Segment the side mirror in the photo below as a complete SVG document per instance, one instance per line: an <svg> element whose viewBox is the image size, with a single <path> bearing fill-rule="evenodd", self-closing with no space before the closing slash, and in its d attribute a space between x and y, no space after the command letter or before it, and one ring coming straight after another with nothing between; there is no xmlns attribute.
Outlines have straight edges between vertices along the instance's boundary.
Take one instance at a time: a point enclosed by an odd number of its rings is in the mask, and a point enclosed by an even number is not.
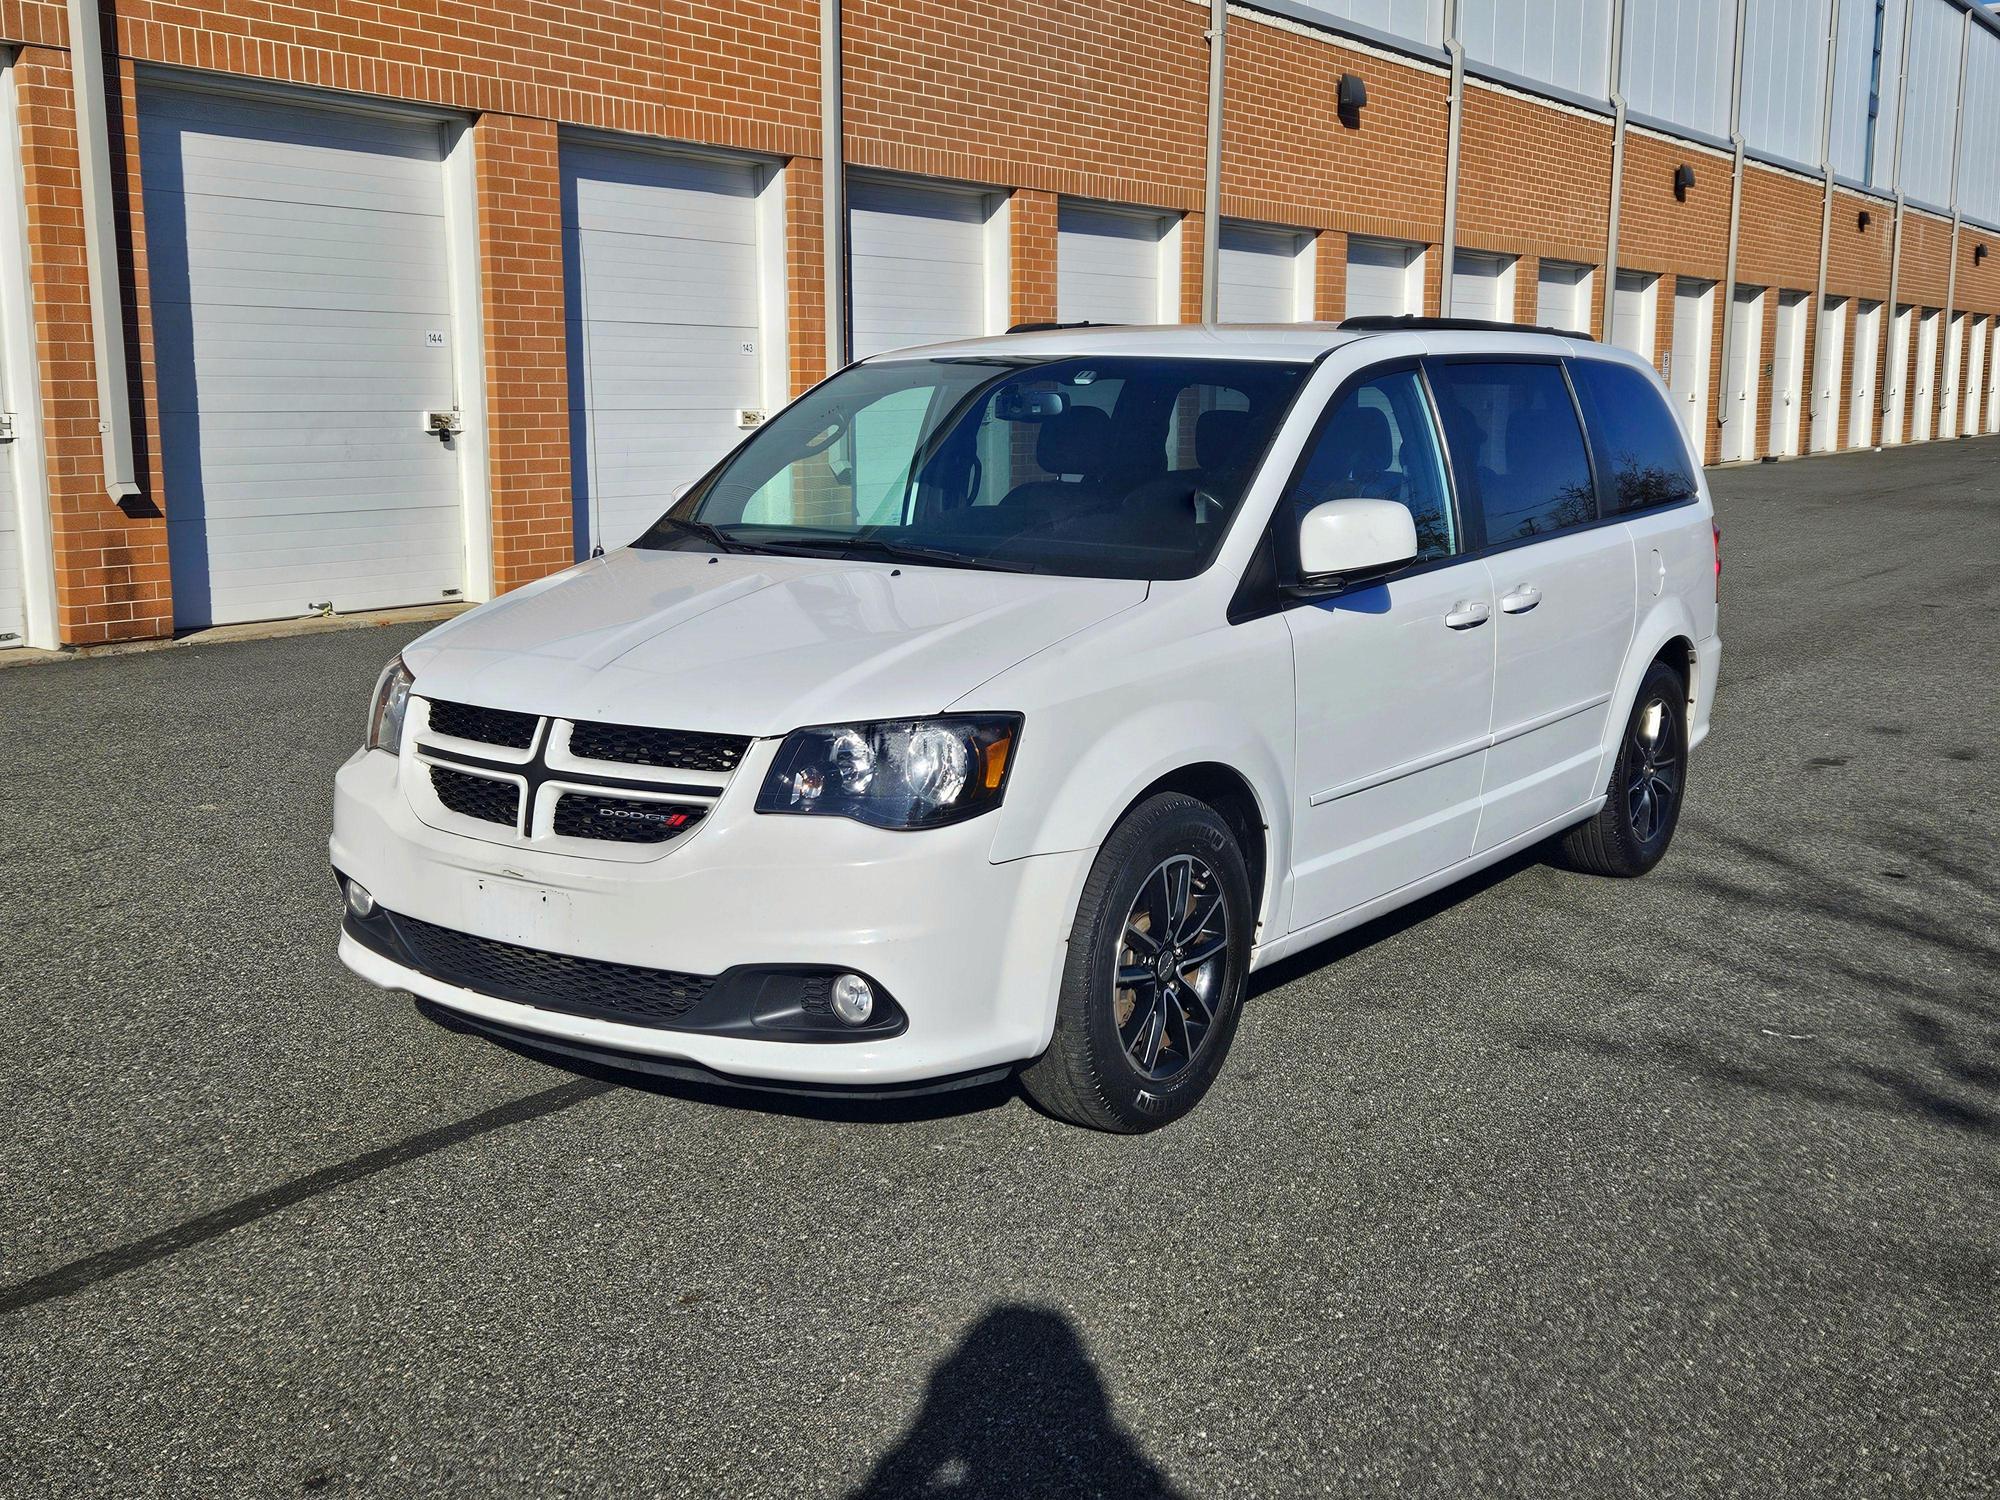
<svg viewBox="0 0 2000 1500"><path fill-rule="evenodd" d="M1333 592L1394 573L1415 559L1418 549L1414 520L1408 508L1394 501L1365 498L1327 500L1314 506L1300 521L1298 548L1302 588L1311 593Z"/></svg>

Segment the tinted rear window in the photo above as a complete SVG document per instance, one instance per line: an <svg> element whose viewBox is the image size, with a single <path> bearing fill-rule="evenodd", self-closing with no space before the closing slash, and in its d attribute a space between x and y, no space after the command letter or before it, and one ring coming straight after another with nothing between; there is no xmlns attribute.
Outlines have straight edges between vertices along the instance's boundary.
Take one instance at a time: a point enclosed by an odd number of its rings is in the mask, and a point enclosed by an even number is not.
<svg viewBox="0 0 2000 1500"><path fill-rule="evenodd" d="M1697 486L1677 424L1653 382L1635 368L1598 360L1575 360L1569 366L1591 431L1606 489L1604 501L1608 513L1624 513L1684 502L1696 496Z"/></svg>
<svg viewBox="0 0 2000 1500"><path fill-rule="evenodd" d="M1596 519L1592 474L1574 404L1560 366L1554 363L1499 363L1449 362L1429 367L1463 511L1483 526L1483 541L1491 546L1544 535Z"/></svg>

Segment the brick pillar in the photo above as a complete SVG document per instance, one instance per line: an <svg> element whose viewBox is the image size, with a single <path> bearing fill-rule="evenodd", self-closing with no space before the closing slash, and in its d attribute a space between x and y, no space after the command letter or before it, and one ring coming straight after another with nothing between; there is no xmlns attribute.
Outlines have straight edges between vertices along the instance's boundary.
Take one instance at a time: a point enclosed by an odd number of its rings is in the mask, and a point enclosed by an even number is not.
<svg viewBox="0 0 2000 1500"><path fill-rule="evenodd" d="M66 51L34 45L20 49L13 67L19 99L28 239L35 248L30 261L55 562L58 634L67 645L161 636L172 631L172 613L165 526L156 495L114 503L106 493L98 428L99 410L84 239L84 215L70 66ZM114 134L129 110L113 109Z"/></svg>
<svg viewBox="0 0 2000 1500"><path fill-rule="evenodd" d="M1197 325L1202 321L1205 215L1197 210L1182 215L1180 222L1179 322Z"/></svg>
<svg viewBox="0 0 2000 1500"><path fill-rule="evenodd" d="M1524 325L1533 325L1539 323L1539 257L1524 254L1516 258L1514 273L1514 321Z"/></svg>
<svg viewBox="0 0 2000 1500"><path fill-rule="evenodd" d="M1345 232L1326 231L1318 234L1314 248L1314 318L1319 321L1337 322L1345 317L1347 244Z"/></svg>
<svg viewBox="0 0 2000 1500"><path fill-rule="evenodd" d="M1440 244L1432 244L1426 247L1423 269L1423 305L1419 312L1426 316L1439 316L1442 303L1443 263L1443 250Z"/></svg>
<svg viewBox="0 0 2000 1500"><path fill-rule="evenodd" d="M1057 236L1058 200L1054 194L1023 189L1011 194L1009 214L1009 269L1011 320L1015 322L1054 321L1058 315L1057 286Z"/></svg>
<svg viewBox="0 0 2000 1500"><path fill-rule="evenodd" d="M1773 284L1765 289L1762 300L1758 355L1750 370L1750 378L1758 392L1757 433L1751 456L1760 458L1773 452L1774 419L1780 394L1774 390L1771 379L1774 366L1779 288Z"/></svg>
<svg viewBox="0 0 2000 1500"><path fill-rule="evenodd" d="M564 274L558 148L553 122L483 113L475 126L483 328L486 360L488 457L492 510L494 589L502 593L567 566L574 558Z"/></svg>
<svg viewBox="0 0 2000 1500"><path fill-rule="evenodd" d="M785 168L785 249L788 357L791 393L795 396L826 376L827 338L825 292L822 187L822 164L818 158L793 157Z"/></svg>

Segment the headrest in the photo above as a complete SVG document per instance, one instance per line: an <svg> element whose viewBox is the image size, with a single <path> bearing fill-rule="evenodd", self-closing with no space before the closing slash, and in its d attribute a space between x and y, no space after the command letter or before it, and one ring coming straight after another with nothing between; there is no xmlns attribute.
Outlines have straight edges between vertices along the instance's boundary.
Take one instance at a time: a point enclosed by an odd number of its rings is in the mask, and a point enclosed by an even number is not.
<svg viewBox="0 0 2000 1500"><path fill-rule="evenodd" d="M1222 468L1240 456L1239 452L1248 434L1250 412L1235 410L1213 410L1199 414L1194 431L1196 465L1206 470Z"/></svg>
<svg viewBox="0 0 2000 1500"><path fill-rule="evenodd" d="M1344 405L1331 424L1327 440L1338 445L1337 449L1350 475L1378 474L1389 469L1394 461L1393 438L1386 414L1375 408L1351 402Z"/></svg>
<svg viewBox="0 0 2000 1500"><path fill-rule="evenodd" d="M1103 465L1108 451L1112 425L1109 413L1099 408L1071 406L1060 414L1041 422L1036 439L1036 462L1047 474L1096 474Z"/></svg>

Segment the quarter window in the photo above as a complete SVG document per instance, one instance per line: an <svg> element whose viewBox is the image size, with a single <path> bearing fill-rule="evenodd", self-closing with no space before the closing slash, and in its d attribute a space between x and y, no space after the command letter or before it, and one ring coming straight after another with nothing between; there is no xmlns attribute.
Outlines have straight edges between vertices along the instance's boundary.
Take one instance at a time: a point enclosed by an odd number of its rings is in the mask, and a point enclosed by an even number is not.
<svg viewBox="0 0 2000 1500"><path fill-rule="evenodd" d="M1620 514L1684 502L1698 493L1679 427L1652 381L1635 368L1604 360L1579 359L1569 365L1592 436L1600 469L1606 480L1605 506L1611 512Z"/></svg>
<svg viewBox="0 0 2000 1500"><path fill-rule="evenodd" d="M1459 548L1437 436L1420 378L1413 369L1373 377L1350 390L1323 425L1295 492L1296 518L1324 501L1347 498L1375 498L1396 500L1412 511L1420 561L1450 555Z"/></svg>
<svg viewBox="0 0 2000 1500"><path fill-rule="evenodd" d="M1438 364L1430 370L1462 507L1483 529L1483 543L1493 545L1531 538L1589 522L1597 517L1592 475L1573 401L1561 368L1553 363L1451 363Z"/></svg>

